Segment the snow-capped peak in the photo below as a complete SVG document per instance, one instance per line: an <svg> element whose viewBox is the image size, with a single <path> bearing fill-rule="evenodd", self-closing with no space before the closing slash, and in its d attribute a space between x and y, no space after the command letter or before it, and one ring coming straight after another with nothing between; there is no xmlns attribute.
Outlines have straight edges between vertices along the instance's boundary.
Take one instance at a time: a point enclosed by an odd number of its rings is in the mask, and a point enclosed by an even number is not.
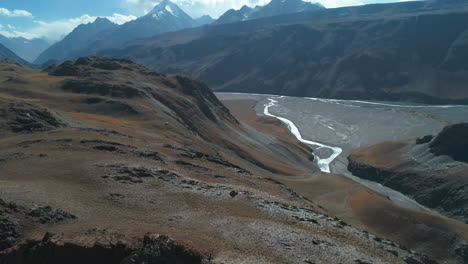
<svg viewBox="0 0 468 264"><path fill-rule="evenodd" d="M163 16L168 15L178 17L183 16L183 14L185 14L177 5L173 3L169 0L164 0L157 4L154 8L148 15L152 16L154 18L159 18Z"/></svg>

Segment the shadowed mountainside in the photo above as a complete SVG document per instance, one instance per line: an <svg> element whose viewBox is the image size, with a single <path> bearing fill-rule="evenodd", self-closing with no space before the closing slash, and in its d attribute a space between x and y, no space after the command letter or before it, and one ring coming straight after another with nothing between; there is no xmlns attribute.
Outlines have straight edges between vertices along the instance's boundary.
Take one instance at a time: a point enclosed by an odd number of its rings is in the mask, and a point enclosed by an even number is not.
<svg viewBox="0 0 468 264"><path fill-rule="evenodd" d="M129 58L161 72L180 72L196 76L218 91L261 93L301 96L424 102L429 103L467 103L468 92L466 88L468 65L467 41L468 24L466 3L452 4L444 2L423 2L414 2L331 9L296 14L181 31L130 43L124 49L104 51L100 55Z"/></svg>
<svg viewBox="0 0 468 264"><path fill-rule="evenodd" d="M0 59L1 61L5 61L5 59L9 60L7 59L13 60L24 65L29 65L28 63L13 52L1 44L0 45Z"/></svg>
<svg viewBox="0 0 468 264"><path fill-rule="evenodd" d="M22 37L7 38L7 37L0 35L0 43L12 51L23 59L29 62L33 62L43 51L47 49L51 45L46 41L38 38L29 40Z"/></svg>

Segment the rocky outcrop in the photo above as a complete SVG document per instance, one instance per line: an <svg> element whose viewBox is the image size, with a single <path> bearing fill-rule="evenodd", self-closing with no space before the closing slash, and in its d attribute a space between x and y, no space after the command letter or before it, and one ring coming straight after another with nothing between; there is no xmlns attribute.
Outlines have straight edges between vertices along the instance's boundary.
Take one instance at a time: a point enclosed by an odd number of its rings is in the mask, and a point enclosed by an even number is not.
<svg viewBox="0 0 468 264"><path fill-rule="evenodd" d="M142 96L141 92L137 89L126 85L120 85L104 83L90 80L66 80L63 85L62 89L76 93L91 94L97 95L114 97L121 98L132 98L138 96Z"/></svg>
<svg viewBox="0 0 468 264"><path fill-rule="evenodd" d="M23 102L12 102L0 99L0 128L7 128L13 132L18 133L28 133L42 131L47 131L66 126L65 122L59 119L57 116L47 109L35 106L35 105Z"/></svg>
<svg viewBox="0 0 468 264"><path fill-rule="evenodd" d="M178 244L168 237L154 234L147 234L141 240L130 239L114 234L103 233L97 235L83 235L82 237L66 238L47 233L42 240L36 241L31 240L19 245L12 250L0 253L0 264L60 264L64 263L77 264L87 263L92 264L163 264L181 263L194 264L208 263L205 256L197 252ZM97 241L85 244L71 241L93 241ZM106 240L111 242L102 242Z"/></svg>
<svg viewBox="0 0 468 264"><path fill-rule="evenodd" d="M432 141L433 137L432 135L429 135L416 139L416 144L419 144L417 145L428 143Z"/></svg>
<svg viewBox="0 0 468 264"><path fill-rule="evenodd" d="M77 219L77 216L60 209L54 209L49 206L31 208L12 202L7 202L1 199L0 200L0 251L10 248L21 238L20 228L26 225L31 226L41 224L41 225L48 224L57 224L57 223L69 221Z"/></svg>
<svg viewBox="0 0 468 264"><path fill-rule="evenodd" d="M15 224L5 217L3 213L0 213L0 251L12 247L20 236L20 235Z"/></svg>
<svg viewBox="0 0 468 264"><path fill-rule="evenodd" d="M467 162L468 164L468 123L462 123L445 127L442 132L438 135L430 145L431 152L438 156L443 155L447 155L458 161Z"/></svg>

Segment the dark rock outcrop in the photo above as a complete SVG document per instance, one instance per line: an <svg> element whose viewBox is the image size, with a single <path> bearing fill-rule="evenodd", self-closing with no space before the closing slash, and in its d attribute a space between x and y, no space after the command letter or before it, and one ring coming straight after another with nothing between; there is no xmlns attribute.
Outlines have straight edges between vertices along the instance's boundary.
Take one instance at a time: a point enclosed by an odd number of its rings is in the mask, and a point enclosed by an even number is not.
<svg viewBox="0 0 468 264"><path fill-rule="evenodd" d="M468 123L462 123L445 127L442 132L438 135L430 145L431 152L438 156L443 155L447 155L458 161L468 162Z"/></svg>
<svg viewBox="0 0 468 264"><path fill-rule="evenodd" d="M135 241L129 240L122 236L104 233L100 234L101 238L96 238L91 235L85 235L82 237L77 237L76 241L87 239L96 241L96 243L89 245L74 243L62 237L47 233L41 241L28 241L7 252L0 253L0 264L61 264L65 263L74 264L80 264L84 263L95 264L168 264L177 263L198 264L209 262L203 262L205 258L202 254L178 244L171 239L165 236L151 234L147 234L141 241ZM107 238L109 242L105 243L100 241L103 237Z"/></svg>
<svg viewBox="0 0 468 264"><path fill-rule="evenodd" d="M194 251L177 244L168 237L167 236L153 235L146 235L143 240L143 246L124 259L120 264L132 264L137 263L158 264L185 263L189 264L202 263L203 257L198 253Z"/></svg>
<svg viewBox="0 0 468 264"><path fill-rule="evenodd" d="M59 209L54 209L49 206L35 208L28 213L28 216L35 218L39 220L41 224L52 223L57 223L66 220L72 220L77 218L76 216L63 210Z"/></svg>
<svg viewBox="0 0 468 264"><path fill-rule="evenodd" d="M1 199L0 200L0 251L13 247L17 241L21 239L21 232L20 230L22 225L26 225L30 226L40 224L54 224L77 219L76 216L61 209L53 209L52 207L48 206L33 208L29 208L25 206L17 204L13 202L7 202ZM0 259L0 264L1 263L1 256Z"/></svg>
<svg viewBox="0 0 468 264"><path fill-rule="evenodd" d="M20 236L18 232L15 224L8 219L0 212L0 251L12 247L16 241L19 237Z"/></svg>
<svg viewBox="0 0 468 264"><path fill-rule="evenodd" d="M416 144L420 145L421 144L425 144L431 142L434 137L432 135L429 135L416 139Z"/></svg>
<svg viewBox="0 0 468 264"><path fill-rule="evenodd" d="M129 86L123 85L117 85L106 83L97 82L90 80L67 80L62 84L62 89L76 93L90 94L94 94L104 96L108 96L120 98L131 98L141 96L141 92L134 88Z"/></svg>
<svg viewBox="0 0 468 264"><path fill-rule="evenodd" d="M26 133L47 131L66 126L65 122L62 121L55 115L47 109L38 107L34 105L22 102L12 102L0 99L0 104L1 108L0 113L0 127L8 127L12 131L16 133Z"/></svg>

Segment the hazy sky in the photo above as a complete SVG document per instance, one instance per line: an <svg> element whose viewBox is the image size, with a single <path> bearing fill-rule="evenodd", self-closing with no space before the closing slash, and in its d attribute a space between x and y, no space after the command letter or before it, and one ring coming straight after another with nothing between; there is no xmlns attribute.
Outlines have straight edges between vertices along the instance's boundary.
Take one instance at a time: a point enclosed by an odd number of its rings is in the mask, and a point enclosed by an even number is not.
<svg viewBox="0 0 468 264"><path fill-rule="evenodd" d="M160 0L0 0L0 34L9 37L21 36L29 39L37 37L44 38L51 42L57 41L62 38L80 24L93 22L98 16L107 18L116 23L121 24L134 19L149 12ZM190 15L195 18L205 14L208 14L215 18L218 17L230 8L238 9L244 5L252 6L259 5L264 5L271 0L171 0L176 3ZM320 0L318 1L328 8L344 6L401 1L400 0ZM311 2L317 1L305 0Z"/></svg>

